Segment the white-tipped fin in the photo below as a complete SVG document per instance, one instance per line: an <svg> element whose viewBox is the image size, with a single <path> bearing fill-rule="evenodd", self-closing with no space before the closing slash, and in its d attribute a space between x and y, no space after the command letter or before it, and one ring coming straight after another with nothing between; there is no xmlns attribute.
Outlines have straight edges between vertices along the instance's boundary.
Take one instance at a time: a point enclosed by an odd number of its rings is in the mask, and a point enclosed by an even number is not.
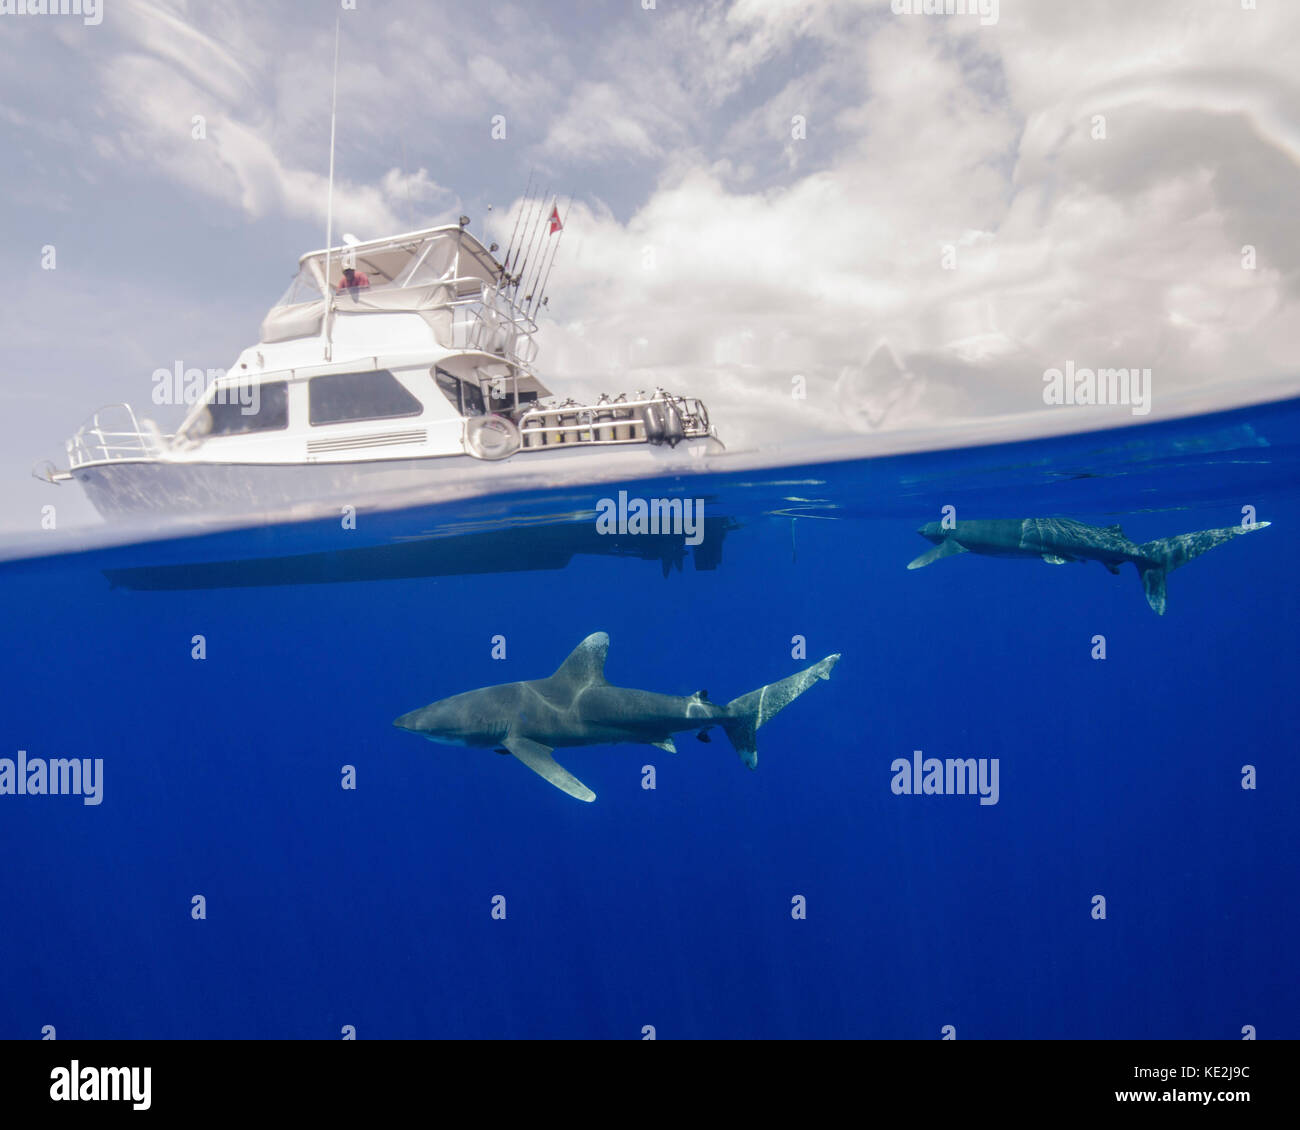
<svg viewBox="0 0 1300 1130"><path fill-rule="evenodd" d="M604 682L604 668L610 641L608 634L602 631L594 633L585 638L570 654L551 677L567 680L579 685Z"/></svg>
<svg viewBox="0 0 1300 1130"><path fill-rule="evenodd" d="M907 566L908 570L918 569L941 559L969 551L963 545L950 539L945 539L944 541L912 560Z"/></svg>
<svg viewBox="0 0 1300 1130"><path fill-rule="evenodd" d="M589 802L596 800L596 794L557 763L551 756L551 747L517 735L509 735L503 743L504 747L520 761L557 788L578 800Z"/></svg>

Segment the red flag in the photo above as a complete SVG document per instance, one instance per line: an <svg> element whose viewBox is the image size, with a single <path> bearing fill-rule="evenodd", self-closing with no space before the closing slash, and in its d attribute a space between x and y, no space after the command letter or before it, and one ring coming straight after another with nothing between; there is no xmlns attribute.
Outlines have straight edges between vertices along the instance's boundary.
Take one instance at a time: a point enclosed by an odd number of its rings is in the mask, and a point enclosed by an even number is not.
<svg viewBox="0 0 1300 1130"><path fill-rule="evenodd" d="M562 225L558 211L558 206L553 206L552 212L550 216L549 227L549 234L553 234L557 231L562 230Z"/></svg>

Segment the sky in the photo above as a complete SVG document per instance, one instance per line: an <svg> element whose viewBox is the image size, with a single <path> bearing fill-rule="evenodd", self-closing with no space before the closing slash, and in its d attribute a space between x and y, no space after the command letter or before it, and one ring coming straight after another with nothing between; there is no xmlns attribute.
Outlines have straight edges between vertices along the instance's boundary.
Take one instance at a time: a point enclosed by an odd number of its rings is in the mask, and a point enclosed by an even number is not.
<svg viewBox="0 0 1300 1130"><path fill-rule="evenodd" d="M60 523L94 520L75 487L54 488L29 477L35 460L61 460L63 442L96 406L127 400L174 426L183 409L150 404L155 369L228 367L292 277L299 254L325 245L332 37L341 29L334 227L365 239L469 216L474 233L503 242L529 176L572 202L540 334L539 376L561 396L655 387L704 398L729 447L772 452L849 437L866 453L885 435L990 418L1073 411L1044 405L1044 373L1067 366L1150 368L1153 419L1184 395L1209 389L1229 401L1264 383L1294 380L1300 253L1300 5L1280 0L1003 0L965 14L926 14L922 0L585 0L537 5L400 0L104 0L97 16L16 13L17 0L0 0L0 148L6 156L0 248L12 286L0 310L0 532L37 529L43 504L58 502ZM1112 405L1107 422L1133 422L1129 406Z"/></svg>

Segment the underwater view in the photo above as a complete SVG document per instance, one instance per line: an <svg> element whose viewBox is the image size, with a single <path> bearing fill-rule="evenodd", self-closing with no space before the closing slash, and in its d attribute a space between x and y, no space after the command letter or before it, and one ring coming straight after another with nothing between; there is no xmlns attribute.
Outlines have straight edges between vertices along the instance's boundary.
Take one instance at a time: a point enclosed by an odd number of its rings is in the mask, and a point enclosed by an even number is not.
<svg viewBox="0 0 1300 1130"><path fill-rule="evenodd" d="M2 1036L99 1038L1207 1038L1296 1037L1297 744L1294 563L1300 559L1300 401L1049 440L723 474L681 475L383 510L361 507L306 521L94 545L49 555L12 545L0 572L7 695L0 777ZM656 534L639 524L655 500L678 501L683 528Z"/></svg>

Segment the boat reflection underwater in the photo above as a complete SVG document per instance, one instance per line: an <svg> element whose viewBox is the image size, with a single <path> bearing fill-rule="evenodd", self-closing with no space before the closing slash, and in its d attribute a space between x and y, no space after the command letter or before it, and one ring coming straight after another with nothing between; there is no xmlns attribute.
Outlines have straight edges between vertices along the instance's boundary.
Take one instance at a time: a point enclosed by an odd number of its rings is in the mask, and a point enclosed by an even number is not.
<svg viewBox="0 0 1300 1130"><path fill-rule="evenodd" d="M112 587L140 590L167 591L266 586L283 586L517 572L561 570L579 555L603 555L659 562L665 579L674 568L681 572L689 555L696 570L713 570L720 566L724 537L740 523L726 516L702 517L702 541L689 547L680 534L601 534L591 520L517 525L452 534L439 533L373 545L284 555L192 561L103 569Z"/></svg>

